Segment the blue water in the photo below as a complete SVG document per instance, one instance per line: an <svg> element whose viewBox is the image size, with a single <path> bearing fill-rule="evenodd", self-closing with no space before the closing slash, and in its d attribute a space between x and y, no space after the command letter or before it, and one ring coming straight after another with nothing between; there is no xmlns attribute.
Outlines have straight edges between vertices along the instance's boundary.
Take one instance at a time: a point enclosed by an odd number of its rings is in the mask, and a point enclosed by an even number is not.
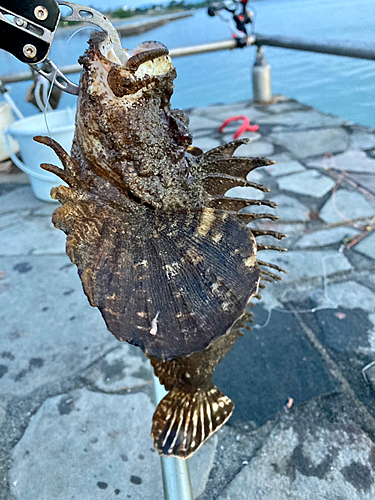
<svg viewBox="0 0 375 500"><path fill-rule="evenodd" d="M273 92L287 95L324 111L336 114L361 124L375 127L375 62L348 58L266 47L266 57L272 67ZM257 14L255 30L262 34L291 36L316 40L350 40L360 42L375 43L375 0L262 0L253 3ZM173 105L180 108L197 107L219 102L228 103L251 98L251 69L255 54L255 47L243 50L226 51L175 59L175 63L178 73ZM139 36L130 37L123 41L123 46L131 48L145 39L158 39L171 48L227 39L230 33L227 25L217 17L209 18L204 10L195 11L193 17L177 21ZM68 42L63 39L55 40L50 57L59 65L72 64L85 49L87 37L81 33ZM13 84L13 97L25 115L34 113L36 108L22 101L29 83ZM1 74L8 71L24 70L25 66L3 51L0 55ZM75 98L64 94L61 106L74 104ZM72 79L77 80L78 76L74 75Z"/></svg>

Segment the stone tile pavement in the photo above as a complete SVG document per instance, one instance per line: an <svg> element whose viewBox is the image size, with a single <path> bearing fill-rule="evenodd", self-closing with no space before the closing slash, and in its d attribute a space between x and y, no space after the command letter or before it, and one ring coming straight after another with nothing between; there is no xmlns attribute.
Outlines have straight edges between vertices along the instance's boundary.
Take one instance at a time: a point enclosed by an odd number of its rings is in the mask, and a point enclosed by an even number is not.
<svg viewBox="0 0 375 500"><path fill-rule="evenodd" d="M254 307L255 323L216 370L215 382L237 405L232 420L189 461L195 497L201 500L282 499L342 500L371 499L375 496L375 365L370 365L375 359L375 235L373 231L375 212L375 134L372 130L321 112L283 96L272 106L257 106L247 102L188 110L195 145L206 150L232 139L236 123L219 135L218 126L228 116L244 114L260 126L252 141L238 150L238 155L269 156L278 163L252 173L249 179L266 184L272 191L267 196L251 188L235 188L230 195L277 200L278 223L258 222L259 229L273 228L289 235L284 241L289 253L260 251L260 258L280 264L289 271L282 281L262 291L263 299ZM97 310L91 308L83 294L76 270L64 253L65 236L51 226L50 217L55 206L34 199L26 177L8 164L0 173L0 500L95 499L123 498L146 499L163 498L159 461L148 433L154 406L148 361L134 347L120 344L108 333ZM268 236L257 239L270 244Z"/></svg>

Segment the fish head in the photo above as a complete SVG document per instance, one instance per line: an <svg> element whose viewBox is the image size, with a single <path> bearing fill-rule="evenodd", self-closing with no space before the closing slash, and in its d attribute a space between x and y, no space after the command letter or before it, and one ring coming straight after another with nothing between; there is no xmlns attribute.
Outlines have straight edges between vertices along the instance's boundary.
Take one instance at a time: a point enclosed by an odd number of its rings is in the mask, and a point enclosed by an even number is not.
<svg viewBox="0 0 375 500"><path fill-rule="evenodd" d="M90 160L94 163L110 158L113 169L113 154L121 162L132 162L136 174L148 176L160 174L160 169L165 169L168 164L181 160L192 142L192 137L188 129L188 120L181 111L172 109L170 105L176 72L166 46L159 42L153 41L143 42L133 50L124 50L124 63L122 64L116 54L109 36L104 32L98 32L91 37L88 49L79 61L83 67L80 82L80 89L76 122L76 138L84 150L92 152Z"/></svg>
<svg viewBox="0 0 375 500"><path fill-rule="evenodd" d="M123 64L119 59L109 35L104 31L94 33L89 40L89 48L79 60L80 64L85 68L81 80L81 85L83 91L87 92L91 95L107 93L109 98L114 96L128 98L140 91L147 92L151 88L158 93L167 92L171 96L174 88L173 81L176 76L176 71L170 58L168 48L160 42L154 41L147 41L140 44L133 50L124 49L122 56ZM85 85L85 79L88 86Z"/></svg>

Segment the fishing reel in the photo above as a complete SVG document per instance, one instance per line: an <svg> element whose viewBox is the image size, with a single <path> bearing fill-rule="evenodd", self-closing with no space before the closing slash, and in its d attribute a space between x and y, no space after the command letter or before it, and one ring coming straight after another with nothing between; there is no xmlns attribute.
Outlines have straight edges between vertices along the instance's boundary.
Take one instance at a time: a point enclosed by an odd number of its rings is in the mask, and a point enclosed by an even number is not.
<svg viewBox="0 0 375 500"><path fill-rule="evenodd" d="M227 11L231 14L234 24L231 28L235 39L237 40L237 44L239 47L243 47L247 44L246 40L249 35L253 33L254 29L254 12L247 7L248 0L231 0L233 1L215 2L210 4L207 10L207 14L212 17L218 15L223 21L229 22L219 14L223 11ZM247 25L251 25L251 29L249 31Z"/></svg>
<svg viewBox="0 0 375 500"><path fill-rule="evenodd" d="M214 2L210 4L207 10L207 14L212 17L213 17L221 10L227 10L224 2Z"/></svg>

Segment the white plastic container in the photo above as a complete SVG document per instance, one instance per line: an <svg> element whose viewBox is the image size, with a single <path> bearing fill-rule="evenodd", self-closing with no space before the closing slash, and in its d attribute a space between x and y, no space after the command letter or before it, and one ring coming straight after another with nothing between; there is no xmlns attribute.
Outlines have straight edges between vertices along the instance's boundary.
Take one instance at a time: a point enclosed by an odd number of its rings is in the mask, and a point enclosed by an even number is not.
<svg viewBox="0 0 375 500"><path fill-rule="evenodd" d="M51 202L55 201L50 196L51 188L65 183L55 175L42 169L40 163L52 163L62 168L62 164L52 149L33 140L34 136L41 135L50 136L54 139L68 152L70 152L74 133L75 108L68 108L63 110L47 112L46 115L42 114L34 115L15 122L4 132L6 145L10 156L14 163L22 170L29 175L31 185L34 195L41 200ZM12 136L19 144L22 161L13 153L10 142ZM46 120L48 125L48 131L46 125Z"/></svg>
<svg viewBox="0 0 375 500"><path fill-rule="evenodd" d="M4 132L15 120L11 107L7 102L0 102L0 162L9 159L10 155L6 146L5 141ZM17 142L12 138L10 141L11 151L16 154L19 150L19 146Z"/></svg>

